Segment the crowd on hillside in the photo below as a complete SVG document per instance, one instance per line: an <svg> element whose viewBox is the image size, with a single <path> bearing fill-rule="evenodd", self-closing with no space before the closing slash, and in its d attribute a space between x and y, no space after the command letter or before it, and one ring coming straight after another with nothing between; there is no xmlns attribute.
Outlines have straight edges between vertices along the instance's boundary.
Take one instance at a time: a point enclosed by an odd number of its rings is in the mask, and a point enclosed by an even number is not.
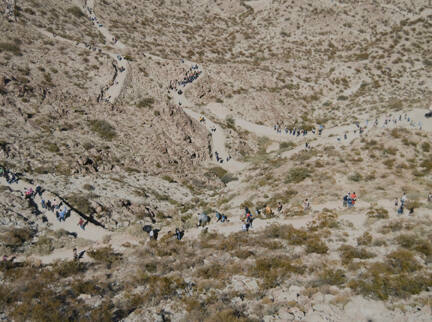
<svg viewBox="0 0 432 322"><path fill-rule="evenodd" d="M281 133L283 132L287 135L297 136L297 137L301 136L305 136L311 133L314 135L317 134L321 136L324 128L323 125L318 125L318 128L313 127L313 128L309 130L301 128L291 127L282 125L281 123L276 123L273 128L277 133Z"/></svg>
<svg viewBox="0 0 432 322"><path fill-rule="evenodd" d="M188 84L193 82L194 81L201 75L202 71L200 71L198 65L196 64L192 65L189 69L184 72L184 75L182 79L171 80L169 84L169 90L174 90L179 93L177 94L182 94L182 92L179 88L180 86L184 87Z"/></svg>
<svg viewBox="0 0 432 322"><path fill-rule="evenodd" d="M42 212L39 207L38 203L35 201L37 196L40 200L40 207L55 214L56 217L59 222L65 221L71 215L71 210L66 207L60 199L58 202L57 198L49 199L44 194L45 190L40 186L38 184L34 190L31 186L23 190L23 194L28 203L29 207L33 215L39 216ZM20 175L19 173L15 173L3 167L0 167L0 178L4 178L9 185L18 184ZM88 222L80 218L80 220L77 224L84 230ZM45 216L41 218L45 222L49 221Z"/></svg>

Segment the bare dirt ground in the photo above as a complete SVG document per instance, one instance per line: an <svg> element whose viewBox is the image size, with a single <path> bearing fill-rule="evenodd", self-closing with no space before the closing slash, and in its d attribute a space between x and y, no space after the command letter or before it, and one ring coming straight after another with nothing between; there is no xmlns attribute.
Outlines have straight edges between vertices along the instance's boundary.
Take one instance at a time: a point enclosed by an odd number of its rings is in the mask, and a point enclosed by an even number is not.
<svg viewBox="0 0 432 322"><path fill-rule="evenodd" d="M72 3L31 2L33 6L15 7L17 34L24 31L23 20L38 36L36 45L9 36L1 45L3 57L2 111L5 133L0 139L2 169L25 173L23 180L10 184L1 176L1 249L7 256L2 263L1 317L6 319L46 320L46 312L55 312L55 319L127 320L244 321L347 321L430 321L431 312L431 202L426 195L432 188L431 169L432 118L426 118L432 90L430 79L430 2L391 1L386 4L327 1L317 3L258 1L184 4L123 2L76 1ZM66 221L58 221L54 213L41 207L41 200L61 198L74 207ZM167 87L197 63L201 75L178 92ZM28 67L45 45L61 52L55 63L50 60L36 69ZM33 198L41 211L36 217L24 197L24 190L41 186L51 190ZM248 232L242 232L245 207L251 210L255 218ZM342 205L342 196L355 190L358 197L354 208ZM142 225L152 225L159 233L158 241L150 240ZM206 227L196 227L198 214L204 212L212 219ZM398 213L402 191L408 194L403 214ZM77 60L91 66L78 72L72 71ZM229 222L216 222L215 211L227 214ZM86 252L81 260L73 260L73 248ZM16 107L19 122L13 126L10 106ZM285 132L294 128L309 131L296 136ZM185 231L181 241L175 239L175 228ZM83 230L77 225L81 218L90 219ZM58 18L65 12L73 16L68 22ZM62 76L56 74L66 66L73 68ZM83 130L79 123L86 122L90 131ZM9 130L17 128L24 140ZM13 69L27 76L13 76ZM67 48L70 62L63 60ZM42 72L43 82L34 74ZM72 33L69 23L78 26ZM224 162L216 161L215 151ZM265 214L266 205L273 213Z"/></svg>

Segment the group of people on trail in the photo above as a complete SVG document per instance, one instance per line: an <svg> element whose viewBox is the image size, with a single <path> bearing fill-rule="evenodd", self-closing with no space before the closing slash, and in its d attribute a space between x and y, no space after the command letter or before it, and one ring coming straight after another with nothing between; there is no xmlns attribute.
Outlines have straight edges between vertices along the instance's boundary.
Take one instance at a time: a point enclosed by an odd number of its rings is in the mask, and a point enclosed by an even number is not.
<svg viewBox="0 0 432 322"><path fill-rule="evenodd" d="M411 128L417 128L422 131L422 121L414 122L411 117L410 118L406 112L404 115L400 114L399 116L390 114L385 116L384 120L382 122L382 128L389 128L392 124L394 129L398 124L402 124L402 122L408 122ZM367 119L362 127L358 121L353 124L357 127L353 130L353 134L359 133L360 137L369 126L369 119ZM377 127L380 125L380 121L376 118L372 123L372 127ZM344 140L347 140L348 138L349 131L346 131L343 136ZM337 137L337 141L341 141L341 137Z"/></svg>
<svg viewBox="0 0 432 322"><path fill-rule="evenodd" d="M2 167L0 167L0 177L4 177L7 183L10 184L14 183L18 183L19 179L19 175Z"/></svg>
<svg viewBox="0 0 432 322"><path fill-rule="evenodd" d="M149 235L150 240L154 240L155 241L157 240L159 235L160 229L154 228L150 225L144 225L143 227L143 231L147 232ZM173 236L177 238L176 239L180 241L184 236L185 231L178 228L176 228L174 233ZM172 232L168 232L168 235L172 234L170 233Z"/></svg>
<svg viewBox="0 0 432 322"><path fill-rule="evenodd" d="M171 80L169 86L169 90L175 90L176 92L180 92L179 87L179 86L183 86L184 87L188 84L193 82L194 81L201 75L202 71L200 71L198 65L197 64L193 65L189 68L189 69L185 71L183 78L181 80L175 79L177 80Z"/></svg>
<svg viewBox="0 0 432 322"><path fill-rule="evenodd" d="M69 210L65 204L62 210L63 201L57 202L56 197L52 200L44 198L44 194L45 190L41 186L37 185L35 189L31 187L24 189L24 196L28 203L31 209L32 214L38 216L43 213L40 210L38 205L35 200L35 196L39 196L40 200L40 204L41 208L51 212L55 213L56 217L58 221L65 221L70 216L71 210L70 208ZM19 179L19 175L10 171L5 168L0 166L0 178L3 176L8 184L18 183ZM78 224L84 231L87 224L88 224L88 221L84 221L81 217ZM45 222L49 220L45 216L41 219Z"/></svg>
<svg viewBox="0 0 432 322"><path fill-rule="evenodd" d="M254 218L251 212L247 206L244 209L245 212L243 218L241 218L242 222L243 222L242 227L242 231L245 232L249 231L249 230L252 226L254 219Z"/></svg>
<svg viewBox="0 0 432 322"><path fill-rule="evenodd" d="M284 126L284 131L286 135L301 136L305 136L310 132L308 131L309 130L292 127L294 128L289 128L288 126ZM318 125L318 129L312 128L311 133L315 135L317 133L319 134L317 135L322 135L323 127L324 129L323 125ZM279 123L278 123L274 125L274 130L278 133L282 133L282 128L283 126Z"/></svg>
<svg viewBox="0 0 432 322"><path fill-rule="evenodd" d="M217 151L215 151L215 156L216 162L221 163L223 163L224 162L224 158L221 157ZM232 156L228 155L225 160L226 160L226 162L229 162L231 158L231 157Z"/></svg>
<svg viewBox="0 0 432 322"><path fill-rule="evenodd" d="M346 207L350 208L354 207L357 200L357 196L355 192L350 193L349 191L343 198L343 206Z"/></svg>
<svg viewBox="0 0 432 322"><path fill-rule="evenodd" d="M405 207L407 203L408 199L406 194L404 191L400 199L400 205L398 202L398 198L395 198L395 208L397 209L397 213L400 215L404 214ZM408 214L410 215L414 213L414 208L413 206L409 208L409 212ZM429 199L429 196L432 194L429 194L428 197ZM431 199L432 201L432 197L431 195Z"/></svg>

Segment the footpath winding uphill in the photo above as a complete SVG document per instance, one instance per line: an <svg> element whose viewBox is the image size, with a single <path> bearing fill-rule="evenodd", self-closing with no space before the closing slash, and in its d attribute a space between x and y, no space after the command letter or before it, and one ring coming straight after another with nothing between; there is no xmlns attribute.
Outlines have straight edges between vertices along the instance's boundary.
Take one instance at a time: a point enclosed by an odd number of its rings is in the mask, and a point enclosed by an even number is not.
<svg viewBox="0 0 432 322"><path fill-rule="evenodd" d="M213 159L211 163L216 164L231 172L237 172L240 178L245 176L245 170L249 164L231 158L228 162L226 160L230 155L226 147L226 134L223 127L218 124L229 116L229 111L222 104L211 103L203 107L198 107L188 101L184 92L194 83L190 83L182 88L183 94L173 91L172 96L174 103L180 105L187 115L199 122L201 118L205 117L206 121L202 122L212 136L212 145ZM248 131L260 137L266 137L276 142L294 142L297 146L291 150L283 153L278 157L287 157L304 149L304 142L312 142L312 146L335 144L346 145L359 135L358 131L354 135L355 125L348 125L325 129L323 135L294 136L276 132L272 127L257 124L238 118L234 118L235 126ZM44 209L40 209L47 218L50 228L56 230L63 229L76 234L78 237L94 241L93 248L103 244L104 237L109 236L111 246L115 249L120 249L126 241L138 242L126 234L110 232L99 226L89 223L84 232L79 226L80 215L72 210L70 217L64 222L59 222L53 213ZM116 60L117 67L124 69L123 73L117 70L116 76L111 86L105 91L104 98L113 103L121 93L129 66L126 60L119 54L108 52L100 50ZM242 223L240 219L238 206L247 198L240 193L235 203L235 207L226 211L231 221L223 224L212 221L207 229L227 235L239 231ZM81 1L73 0L77 5L82 7L95 26L112 46L121 52L127 47L114 37L106 27L99 21L94 12L94 0ZM276 218L268 220L255 219L253 230L258 231L273 223L284 224L291 224L295 227L302 227L314 220L312 213L296 218ZM369 202L359 201L356 207L358 211L342 216L360 228L367 219L366 211L370 206ZM423 122L423 130L432 131L432 119L425 121L423 116L426 110L418 109L407 114L413 122ZM47 263L71 257L71 249L58 249L48 256L37 258ZM230 183L222 193L227 195L234 192L245 191L247 187L247 181L241 180ZM324 208L333 209L341 208L340 201L330 201L324 205L312 204L313 210L319 210ZM31 187L35 190L35 186L23 181L11 186L13 190L22 192ZM185 239L194 239L200 232L202 228L192 228L186 232ZM394 210L389 200L383 200L379 203L393 214ZM55 39L72 42L44 31L40 31L44 34ZM214 151L217 151L224 163L216 162ZM162 235L168 232L173 227L160 227ZM401 122L395 126L402 127L408 127L411 123ZM347 132L350 134L348 139L336 140ZM36 196L34 201L40 206L40 197ZM380 117L379 121L380 127L386 117ZM366 131L373 128L371 119ZM85 44L73 44L84 48ZM4 178L0 178L0 184L3 184ZM185 62L191 66L195 63ZM163 58L157 57L161 61Z"/></svg>
<svg viewBox="0 0 432 322"><path fill-rule="evenodd" d="M89 17L94 25L97 29L104 37L107 43L110 43L111 46L119 50L119 53L106 52L110 57L116 61L116 73L113 82L105 92L104 95L104 99L108 100L110 103L114 103L117 98L120 94L124 86L129 66L126 59L122 56L121 51L127 47L119 40L99 21L94 12L94 0L88 0L84 1L74 0L77 4L82 6L84 11Z"/></svg>

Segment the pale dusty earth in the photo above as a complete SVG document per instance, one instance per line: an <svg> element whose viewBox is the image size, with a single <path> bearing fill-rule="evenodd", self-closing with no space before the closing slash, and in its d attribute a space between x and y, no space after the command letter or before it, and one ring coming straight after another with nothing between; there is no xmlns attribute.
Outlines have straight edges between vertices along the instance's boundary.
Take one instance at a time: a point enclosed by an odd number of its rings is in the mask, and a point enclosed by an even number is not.
<svg viewBox="0 0 432 322"><path fill-rule="evenodd" d="M354 133L355 125L348 125L325 128L322 136L314 135L295 137L289 135L276 133L272 127L254 123L236 116L222 103L212 102L204 106L196 106L186 98L188 88L200 82L200 79L184 87L182 96L175 92L170 93L174 103L179 105L189 116L199 122L201 117L206 117L205 126L211 135L212 151L218 151L224 160L229 156L226 147L226 130L217 123L229 117L234 119L235 125L257 137L265 137L275 142L268 148L267 152L276 154L279 146L278 142L293 142L298 146L282 153L279 157L287 158L304 149L305 141L313 147L332 145L337 146L348 146L360 133ZM412 314L407 318L403 312L398 310L389 310L382 302L365 299L359 296L353 297L342 309L328 306L331 295L322 295L321 304L308 308L307 321L409 321L432 321L430 306ZM71 216L64 222L59 222L53 213L45 211L49 228L53 230L63 229L77 234L79 238L91 241L90 245L83 250L110 244L115 250L123 251L125 242L140 245L140 239L133 237L127 232L112 232L90 223L83 231L77 224L81 216L72 211ZM296 218L278 218L263 220L258 218L254 221L252 231L259 231L272 224L291 224L296 228L305 227L314 220L314 216L323 209L343 209L340 200L329 200L324 203L316 203L312 200L311 209L307 215ZM119 40L112 46L116 52L101 51L116 61L117 68L124 68L125 72L119 72L111 82L105 79L100 81L110 83L103 97L113 104L121 93L130 68L126 59L119 60L127 50L127 46ZM348 212L339 218L352 223L353 230L362 229L367 221L366 210L373 204L379 204L389 211L391 218L397 217L391 200L377 200L370 202L360 199L356 205L355 211ZM245 196L240 194L236 198L232 208L225 211L231 220L227 223L212 222L205 228L209 232L216 232L228 235L239 231L242 224L240 217L235 215ZM40 261L44 264L71 258L72 250L67 248L60 248L46 256L20 257L16 260ZM235 173L242 179L251 165L244 161L233 159L222 164L216 163L214 155L207 165L218 165L231 173ZM427 110L417 108L406 112L417 127L418 122L422 122L422 131L432 132L432 118L425 120L423 116ZM100 31L107 41L112 43L113 36L98 18L86 8L93 9L94 1L88 0L84 12L96 20L93 26ZM256 10L271 10L272 0L258 0L245 2ZM221 193L228 195L236 191L244 191L243 179L229 183ZM363 115L359 119L362 125L369 119L364 135L372 134L380 129L373 126L374 119ZM193 240L199 237L204 228L192 228L186 231L185 240ZM36 188L37 182L32 185L23 180L11 186L14 191L23 191L29 187ZM282 312L278 316L267 321L283 320L300 312ZM41 29L41 33L54 40L72 43L70 40L62 38ZM275 292L274 297L288 297L296 291L294 286L287 291L280 290L280 295ZM415 212L418 218L430 216L430 210L422 208ZM389 127L412 127L406 120L394 126L392 122ZM161 235L173 230L173 227L161 227ZM346 95L358 90L361 82L357 86L347 90ZM205 66L199 65L199 70L205 75ZM77 43L76 47L87 48L85 44ZM192 62L183 62L187 67L196 64ZM378 120L381 125L385 117L380 116ZM145 53L154 58L163 60L163 58ZM239 282L247 284L251 281L245 279ZM4 178L0 178L0 184L6 184ZM40 204L40 197L36 196L35 201ZM84 257L83 261L91 261L90 257ZM140 320L132 316L126 320ZM76 4L82 6L82 2L74 0ZM348 134L348 140L343 138L343 134ZM387 6L391 11L398 9ZM55 197L48 193L47 198Z"/></svg>

